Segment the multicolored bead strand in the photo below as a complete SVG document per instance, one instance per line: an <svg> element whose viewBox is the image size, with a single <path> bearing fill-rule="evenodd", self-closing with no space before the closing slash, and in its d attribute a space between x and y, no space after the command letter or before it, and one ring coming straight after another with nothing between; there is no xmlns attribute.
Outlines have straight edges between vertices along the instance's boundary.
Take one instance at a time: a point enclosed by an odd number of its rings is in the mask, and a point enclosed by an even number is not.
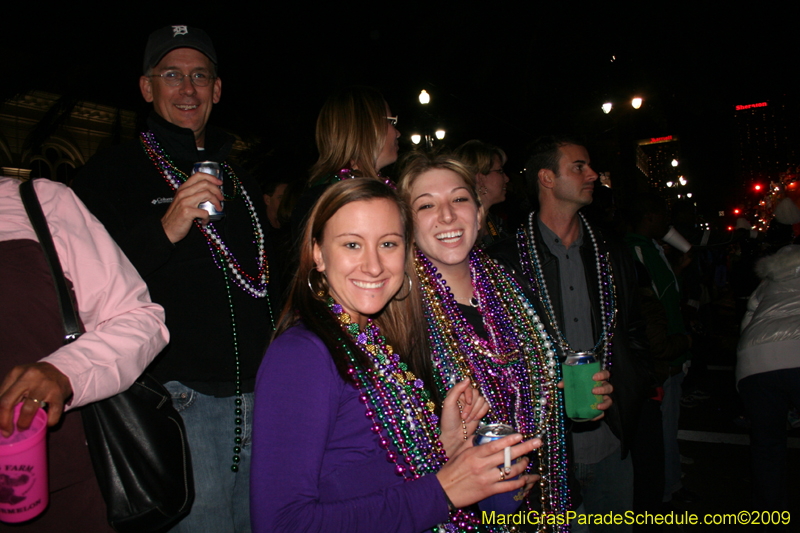
<svg viewBox="0 0 800 533"><path fill-rule="evenodd" d="M264 233L252 202L247 192L230 166L223 162L222 167L225 173L234 185L233 195L223 195L229 201L241 196L249 213L254 233L254 241L258 249L258 274L254 277L245 273L210 221L205 227L196 219L195 224L206 236L214 262L223 274L230 313L235 372L234 444L231 471L235 473L239 470L241 447L243 443L243 394L241 388L241 373L236 322L236 318L230 284L231 280L253 298L268 298L269 266L264 250ZM140 135L140 141L145 151L175 192L189 177L177 167L159 145L151 130ZM272 327L275 327L271 306L268 299L267 306ZM234 277L229 276L229 270Z"/></svg>
<svg viewBox="0 0 800 533"><path fill-rule="evenodd" d="M203 226L199 220L195 220L195 224L206 236L209 246L214 254L217 267L223 269L223 261L232 272L232 281L245 291L255 298L263 298L268 296L269 267L264 248L265 238L264 232L249 195L232 169L226 162L222 166L225 174L234 185L234 195L226 198L232 199L241 196L245 204L252 223L255 243L258 250L256 260L258 270L255 276L247 274L219 235L212 221ZM152 132L148 131L140 134L140 141L144 149L172 189L175 192L189 177L174 164L168 154L163 151ZM218 254L222 260L216 259Z"/></svg>
<svg viewBox="0 0 800 533"><path fill-rule="evenodd" d="M582 213L578 214L590 238L594 250L597 275L602 331L592 351L596 354L603 368L611 369L611 350L616 317L616 291L611 263L607 252L602 252L595 235ZM534 226L536 222L536 215L533 211L529 214L528 229L520 228L517 235L517 242L523 274L528 278L534 291L537 292L557 338L557 342L564 356L572 351L566 338L559 327L542 269L536 244Z"/></svg>
<svg viewBox="0 0 800 533"><path fill-rule="evenodd" d="M380 333L378 326L369 319L362 331L341 306L329 297L328 307L351 342L367 356L372 363L372 368L363 368L343 338L338 339L350 360L348 371L359 393L359 401L366 406L365 416L372 422L371 429L379 438L379 446L386 451L387 461L393 464L396 475L408 481L438 472L448 459L440 439L439 419L435 412L435 406L423 381L414 375ZM435 527L434 531L452 533L467 531L474 532L492 532L509 531L503 526L490 527L481 525L479 516L473 511L458 509L450 513L450 522Z"/></svg>
<svg viewBox="0 0 800 533"><path fill-rule="evenodd" d="M540 437L544 445L538 450L541 493L540 509L542 513L560 513L569 510L569 495L563 413L563 394L556 386L561 377L552 343L534 309L512 277L477 249L473 249L469 257L473 289L489 340L481 339L459 309L454 296L441 274L420 250L416 251L415 266L420 283L434 366L434 380L442 395L459 380L469 377L480 389L491 406L485 421L510 424L527 439Z"/></svg>

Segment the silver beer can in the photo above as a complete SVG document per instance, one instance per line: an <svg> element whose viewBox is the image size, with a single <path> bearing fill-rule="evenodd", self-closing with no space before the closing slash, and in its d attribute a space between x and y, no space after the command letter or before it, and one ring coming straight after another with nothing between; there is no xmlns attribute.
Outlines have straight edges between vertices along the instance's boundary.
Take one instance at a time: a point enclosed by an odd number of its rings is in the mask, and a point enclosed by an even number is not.
<svg viewBox="0 0 800 533"><path fill-rule="evenodd" d="M514 428L508 425L500 423L493 424L488 424L481 427L476 430L473 439L473 443L477 446L482 445L515 433Z"/></svg>
<svg viewBox="0 0 800 533"><path fill-rule="evenodd" d="M222 176L221 167L219 163L212 161L203 161L201 162L196 162L193 167L192 174L200 172L211 175L223 181ZM212 221L216 221L220 220L225 216L224 209L224 200L221 204L222 209L218 211L212 202L207 201L199 204L198 208L206 210L209 214L209 219ZM219 187L221 192L224 192L223 184Z"/></svg>

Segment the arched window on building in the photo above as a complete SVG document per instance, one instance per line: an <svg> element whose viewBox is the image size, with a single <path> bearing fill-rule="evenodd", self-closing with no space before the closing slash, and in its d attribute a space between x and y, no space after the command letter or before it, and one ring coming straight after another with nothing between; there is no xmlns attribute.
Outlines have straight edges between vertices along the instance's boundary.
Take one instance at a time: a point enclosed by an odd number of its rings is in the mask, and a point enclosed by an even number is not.
<svg viewBox="0 0 800 533"><path fill-rule="evenodd" d="M53 138L43 144L39 154L30 156L29 165L32 178L46 178L69 185L76 174L75 169L84 163L77 149L69 142L60 138Z"/></svg>

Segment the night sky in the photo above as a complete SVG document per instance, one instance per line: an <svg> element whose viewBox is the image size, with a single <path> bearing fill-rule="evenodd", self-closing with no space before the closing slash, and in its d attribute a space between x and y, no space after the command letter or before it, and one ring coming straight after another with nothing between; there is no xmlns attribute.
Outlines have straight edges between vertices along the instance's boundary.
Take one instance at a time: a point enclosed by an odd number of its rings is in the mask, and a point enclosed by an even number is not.
<svg viewBox="0 0 800 533"><path fill-rule="evenodd" d="M540 134L574 132L585 136L591 149L593 140L615 138L627 144L637 138L677 135L681 138L682 170L694 185L700 209L721 209L741 191L731 183L734 169L731 131L733 106L767 100L782 94L795 95L797 41L787 13L777 12L764 2L736 11L682 6L676 2L629 9L615 8L547 7L537 2L523 9L501 2L428 4L400 3L361 4L327 3L321 9L304 2L262 4L257 10L240 8L233 2L183 4L181 8L147 12L140 2L113 13L114 3L95 16L76 8L5 13L2 47L3 100L28 89L39 89L142 112L147 109L138 91L144 45L149 32L167 24L187 24L204 28L216 42L224 93L210 120L245 137L260 136L275 161L275 168L302 176L316 157L313 134L316 116L326 96L339 87L352 84L372 85L381 90L400 121L401 151L410 149L409 135L424 124L444 126L450 148L474 137L502 146L510 156L506 171L520 171L525 160L525 145ZM597 170L631 167L605 151L593 159ZM416 98L423 87L433 96L425 116ZM627 103L634 94L645 98L643 109L634 113ZM599 108L606 99L620 104L606 117Z"/></svg>

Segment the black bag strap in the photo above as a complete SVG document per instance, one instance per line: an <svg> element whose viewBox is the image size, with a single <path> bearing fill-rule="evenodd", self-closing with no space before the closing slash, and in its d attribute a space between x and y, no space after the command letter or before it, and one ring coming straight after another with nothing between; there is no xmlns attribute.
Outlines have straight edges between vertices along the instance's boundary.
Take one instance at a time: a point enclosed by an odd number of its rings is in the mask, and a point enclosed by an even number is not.
<svg viewBox="0 0 800 533"><path fill-rule="evenodd" d="M78 338L82 333L79 320L68 289L62 267L55 248L49 228L36 193L32 179L22 183L19 188L21 198L33 228L41 245L55 285L65 334L64 344L69 344Z"/></svg>

